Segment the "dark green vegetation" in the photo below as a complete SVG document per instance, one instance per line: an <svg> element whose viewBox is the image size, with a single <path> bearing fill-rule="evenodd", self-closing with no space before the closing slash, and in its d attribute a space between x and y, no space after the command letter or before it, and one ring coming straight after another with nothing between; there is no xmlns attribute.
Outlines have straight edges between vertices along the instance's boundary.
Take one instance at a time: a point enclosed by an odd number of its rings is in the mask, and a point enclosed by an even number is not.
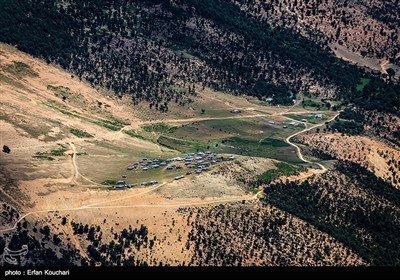
<svg viewBox="0 0 400 280"><path fill-rule="evenodd" d="M94 119L86 117L75 111L71 111L68 107L61 103L53 102L48 102L50 103L45 103L45 105L60 112L65 115L80 119L97 125L113 131L117 131L122 129L125 126L130 124L130 122L124 120L116 119L118 118L102 119ZM56 89L60 90L60 88L64 90L63 87L59 87ZM77 130L73 131L79 134L80 134ZM72 130L71 133L73 133ZM61 95L64 96L66 95Z"/></svg>
<svg viewBox="0 0 400 280"><path fill-rule="evenodd" d="M356 135L361 134L364 130L363 124L358 123L345 120L338 120L334 122L328 127L333 131L336 132L340 132L352 135Z"/></svg>
<svg viewBox="0 0 400 280"><path fill-rule="evenodd" d="M266 119L261 118L244 120L236 119L212 120L196 122L171 129L164 129L157 141L160 144L172 149L184 152L200 150L210 150L219 153L235 154L249 156L272 158L292 162L298 162L299 160L290 145L286 143L283 139L294 132L303 128L302 126L296 127L291 126L285 129L280 125L273 126L268 123Z"/></svg>
<svg viewBox="0 0 400 280"><path fill-rule="evenodd" d="M102 184L107 185L116 185L116 184L118 180L107 180L103 182L102 183Z"/></svg>
<svg viewBox="0 0 400 280"><path fill-rule="evenodd" d="M41 159L45 159L51 161L55 160L54 157L56 157L65 156L66 148L64 145L59 144L60 147L61 148L48 151L42 152L36 152L33 158Z"/></svg>
<svg viewBox="0 0 400 280"><path fill-rule="evenodd" d="M163 123L158 123L154 124L148 125L143 125L142 128L144 131L152 133L152 132L157 133L163 133L172 132L177 128L173 127L172 127Z"/></svg>
<svg viewBox="0 0 400 280"><path fill-rule="evenodd" d="M307 98L303 99L301 103L302 107L306 109L323 110L328 110L330 107L330 103L326 102L319 102L315 100L310 99L312 98L306 99Z"/></svg>
<svg viewBox="0 0 400 280"><path fill-rule="evenodd" d="M130 94L135 104L143 100L149 101L150 107L164 112L168 110L168 103L174 102L182 106L191 102L196 90L193 83L200 83L217 89L234 93L246 93L261 98L274 95L273 104L291 104L294 95L301 91L305 91L317 81L324 86L336 88L339 97L370 110L376 109L397 114L400 108L399 85L389 84L333 56L329 51L292 31L281 27L272 28L266 23L249 16L229 0L142 1L99 1L1 0L0 21L0 41L17 45L21 50L57 63L92 83L114 90L119 95ZM176 89L178 80L185 80L185 88ZM369 83L362 88L358 82L369 78ZM193 63L197 59L204 63ZM111 130L116 127L107 125Z"/></svg>
<svg viewBox="0 0 400 280"><path fill-rule="evenodd" d="M364 116L361 112L351 109L347 108L345 110L341 112L337 120L336 120L331 124L327 125L332 131L350 134L353 135L361 134L364 130L365 117Z"/></svg>
<svg viewBox="0 0 400 280"><path fill-rule="evenodd" d="M83 130L79 129L72 128L71 130L70 128L70 132L74 135L80 138L94 137L91 134Z"/></svg>
<svg viewBox="0 0 400 280"><path fill-rule="evenodd" d="M31 226L25 221L22 223L17 223L17 232L8 234L4 238L0 237L0 253L1 255L4 248L3 244L5 243L4 239L7 240L7 247L11 250L20 250L24 244L28 246L28 250L27 254L21 257L17 256L16 259L19 266L27 266L34 267L38 266L55 267L63 267L75 264L84 264L82 258L77 250L69 245L67 246L60 246L62 235L55 233L46 225L39 229L36 225ZM5 262L4 266L9 266Z"/></svg>
<svg viewBox="0 0 400 280"><path fill-rule="evenodd" d="M356 89L357 91L362 92L367 84L370 82L370 79L366 78L361 78L360 82L357 84Z"/></svg>
<svg viewBox="0 0 400 280"><path fill-rule="evenodd" d="M378 178L372 173L356 164L341 162L336 166L336 170L307 181L299 185L293 182L286 184L275 184L264 189L266 202L301 218L337 239L356 252L366 260L375 265L400 265L400 234L400 214L399 210L400 202L400 191Z"/></svg>
<svg viewBox="0 0 400 280"><path fill-rule="evenodd" d="M108 129L113 131L117 131L121 130L124 126L128 124L128 123L125 122L120 120L112 119L114 120L110 120L92 121L92 122L100 126L102 126Z"/></svg>
<svg viewBox="0 0 400 280"><path fill-rule="evenodd" d="M111 228L111 232L114 236L113 240L106 242L102 237L103 233L100 225L93 225L71 222L71 225L73 229L73 234L81 237L88 241L87 253L90 258L89 265L94 267L98 262L103 266L148 266L147 261L140 260L137 256L140 250L152 249L156 243L157 237L153 235L151 236L147 227L142 225L138 228L133 228L130 226L119 232L115 232ZM163 265L160 261L159 265Z"/></svg>
<svg viewBox="0 0 400 280"><path fill-rule="evenodd" d="M139 138L144 139L144 137L140 134L133 130L123 130L123 134L124 133L130 136L135 138Z"/></svg>
<svg viewBox="0 0 400 280"><path fill-rule="evenodd" d="M293 165L284 162L280 162L275 165L277 169L273 169L265 171L263 174L259 175L258 181L258 185L264 184L268 184L273 180L279 177L284 176L288 176L295 175L299 173L299 171L302 171L303 169Z"/></svg>
<svg viewBox="0 0 400 280"><path fill-rule="evenodd" d="M12 75L19 78L22 78L26 76L30 76L34 77L39 75L31 68L31 67L26 64L22 62L16 62L14 61L13 63L4 68L4 70L8 72Z"/></svg>

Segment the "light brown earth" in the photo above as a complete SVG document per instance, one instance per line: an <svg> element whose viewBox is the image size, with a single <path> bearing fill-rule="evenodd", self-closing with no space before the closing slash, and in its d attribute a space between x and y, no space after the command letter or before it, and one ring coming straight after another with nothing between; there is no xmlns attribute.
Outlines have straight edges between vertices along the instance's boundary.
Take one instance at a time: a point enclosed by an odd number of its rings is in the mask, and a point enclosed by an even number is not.
<svg viewBox="0 0 400 280"><path fill-rule="evenodd" d="M21 205L21 214L28 213L27 217L45 214L49 211L58 211L82 213L96 211L105 207L105 212L112 207L124 209L153 208L160 210L164 204L167 209L181 206L200 205L212 203L254 199L253 194L247 194L238 184L228 180L222 176L204 174L197 177L193 175L178 182L170 178L161 176L158 185L152 188L139 188L117 191L113 191L100 183L105 180L117 178L126 172L128 164L143 157L171 157L179 153L145 140L128 136L122 131L132 129L140 129L141 125L150 123L146 117L151 116L156 121L163 121L170 124L217 118L248 118L269 115L277 115L292 108L267 107L254 104L241 97L215 93L208 89L204 89L190 111L172 107L168 120L141 107L133 109L127 98L116 98L109 92L94 88L60 68L25 54L8 45L0 44L0 91L2 95L0 123L0 146L7 145L11 148L11 154L1 153L0 163L7 168L0 176L8 176L18 181L18 192L11 188L4 191L4 195L8 195ZM115 131L109 130L98 122L111 121L119 123L122 128ZM71 133L71 129L79 129L88 133L91 137L78 137ZM64 155L51 156L51 150L65 149ZM46 153L52 160L34 158L38 153ZM234 107L243 111L238 116L230 112ZM206 108L206 114L201 114L202 107ZM23 63L23 68L17 68L18 63ZM66 100L62 101L62 96L66 96Z"/></svg>
<svg viewBox="0 0 400 280"><path fill-rule="evenodd" d="M400 188L400 184L399 177L400 171L398 163L400 159L400 151L394 148L390 147L385 143L362 136L353 136L343 135L338 133L332 134L316 133L318 134L304 134L297 136L301 143L305 143L310 147L330 155L338 159L351 161L357 163L371 171L386 181L394 185L395 187Z"/></svg>

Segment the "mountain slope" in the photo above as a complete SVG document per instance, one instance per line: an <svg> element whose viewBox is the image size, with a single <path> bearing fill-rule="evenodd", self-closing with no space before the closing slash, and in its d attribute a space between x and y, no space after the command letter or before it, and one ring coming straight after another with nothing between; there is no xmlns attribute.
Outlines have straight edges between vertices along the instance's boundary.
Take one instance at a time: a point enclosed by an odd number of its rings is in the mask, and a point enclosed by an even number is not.
<svg viewBox="0 0 400 280"><path fill-rule="evenodd" d="M293 29L314 41L322 45L333 44L343 47L351 52L356 53L362 56L393 63L399 64L400 60L400 38L397 31L400 23L399 10L399 0L381 1L374 0L352 1L342 1L342 2L327 0L323 1L318 0L304 1L290 1L286 0L272 1L245 0L239 1L233 0L232 2L239 6L243 10L260 20L267 22L273 26L281 26Z"/></svg>
<svg viewBox="0 0 400 280"><path fill-rule="evenodd" d="M168 110L168 104L174 102L182 106L192 103L191 96L196 95L196 86L203 85L237 94L243 93L264 98L273 96L273 104L290 104L295 94L302 92L312 92L318 95L344 98L366 108L397 112L399 107L399 99L395 93L398 87L389 87L380 80L336 58L332 53L298 34L282 27L272 28L265 23L252 18L228 1L137 1L133 2L105 1L37 1L33 0L15 1L4 1L0 34L0 40L16 45L22 50L58 63L95 85L100 85L113 90L120 95L128 93L136 104L142 100L148 101L152 107L164 112ZM368 95L356 91L357 83L367 75L373 82L369 83ZM382 95L389 105L376 108L373 96Z"/></svg>

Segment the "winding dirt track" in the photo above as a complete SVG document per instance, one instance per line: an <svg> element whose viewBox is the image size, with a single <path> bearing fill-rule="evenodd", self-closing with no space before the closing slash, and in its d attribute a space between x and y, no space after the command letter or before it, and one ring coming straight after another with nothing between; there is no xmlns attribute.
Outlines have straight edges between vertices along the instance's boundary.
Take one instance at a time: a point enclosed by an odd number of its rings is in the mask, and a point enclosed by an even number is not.
<svg viewBox="0 0 400 280"><path fill-rule="evenodd" d="M119 208L142 208L185 207L214 204L217 203L225 203L241 201L249 201L257 199L259 194L263 192L261 190L251 197L238 197L226 199L217 199L208 201L191 203L171 204L153 204L119 205L112 205L100 206L103 204L124 200L129 198L146 194L155 191L155 190L172 182L172 181L162 183L146 191L129 196L97 203L85 205L80 207L59 209L48 209L28 212L23 215L16 221L12 227L0 230L0 233L15 230L17 226L17 224L27 217L36 214L69 211L76 211L92 209L105 209L110 208L114 209ZM327 171L327 169L324 165L304 159L300 147L290 141L291 138L305 132L324 125L325 122L304 129L289 136L285 140L287 143L296 148L298 157L304 162L318 165L322 170L322 172L313 172L310 176L317 173L322 173ZM68 142L72 152L71 160L73 168L71 177L70 178L71 182L78 184L76 180L79 176L93 184L98 185L101 184L96 183L80 174L78 168L76 161L76 153L77 153L75 145L71 142ZM239 116L216 118L202 118L174 120L164 120L164 122L169 122L173 123L221 119L234 119L247 118L264 117L267 115L258 114L253 115ZM296 104L284 111L277 114L280 115L290 114L296 112L289 112ZM339 112L327 122L332 121L341 113Z"/></svg>
<svg viewBox="0 0 400 280"><path fill-rule="evenodd" d="M307 128L307 127L303 130L295 133L287 137L285 140L287 143L296 148L296 151L298 158L304 162L317 165L322 169L322 173L327 171L327 168L323 165L320 163L310 161L305 159L303 155L299 146L290 141L290 139L300 134L311 130L318 127L325 125L325 122L323 122L323 123L312 126ZM327 121L328 122L330 122L334 120L340 113L339 111L337 114Z"/></svg>

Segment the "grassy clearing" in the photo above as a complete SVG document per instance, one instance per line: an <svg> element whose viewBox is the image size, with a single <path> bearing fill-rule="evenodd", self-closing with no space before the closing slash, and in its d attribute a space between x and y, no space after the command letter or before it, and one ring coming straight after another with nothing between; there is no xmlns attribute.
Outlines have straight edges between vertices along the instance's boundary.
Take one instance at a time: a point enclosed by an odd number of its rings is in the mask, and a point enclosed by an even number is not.
<svg viewBox="0 0 400 280"><path fill-rule="evenodd" d="M370 82L370 79L366 78L361 78L359 83L356 85L356 89L358 92L362 92L363 91L365 86Z"/></svg>
<svg viewBox="0 0 400 280"><path fill-rule="evenodd" d="M176 150L182 152L187 152L191 151L204 150L208 148L207 144L202 143L193 141L174 138L162 135L157 139L157 143L166 147L170 149Z"/></svg>
<svg viewBox="0 0 400 280"><path fill-rule="evenodd" d="M26 76L34 77L38 77L38 74L28 65L22 62L18 61L13 61L13 63L4 67L4 69L12 75L19 78L22 78Z"/></svg>
<svg viewBox="0 0 400 280"><path fill-rule="evenodd" d="M59 103L52 100L48 100L49 103L44 103L44 105L58 111L63 114L69 116L78 118L82 119L83 118L79 113L74 111L70 111L64 104Z"/></svg>
<svg viewBox="0 0 400 280"><path fill-rule="evenodd" d="M167 135L172 137L186 140L197 141L206 141L216 139L220 139L230 137L230 133L222 131L223 130L207 126L204 122L195 123L184 125L178 127L172 131L170 131Z"/></svg>
<svg viewBox="0 0 400 280"><path fill-rule="evenodd" d="M122 123L118 122L111 121L107 120L103 120L101 121L93 121L93 123L103 127L110 130L115 131L121 130L124 125Z"/></svg>
<svg viewBox="0 0 400 280"><path fill-rule="evenodd" d="M325 100L331 104L331 106L340 106L343 102L344 101L332 99L327 99Z"/></svg>
<svg viewBox="0 0 400 280"><path fill-rule="evenodd" d="M274 179L278 178L282 176L288 176L295 175L299 174L299 172L304 170L304 168L283 162L280 162L276 164L277 169L272 169L268 170L262 174L258 176L258 183L261 184L267 184L274 180Z"/></svg>
<svg viewBox="0 0 400 280"><path fill-rule="evenodd" d="M266 145L274 147L289 147L290 145L284 141L279 139L267 138L268 139L263 139L259 144Z"/></svg>
<svg viewBox="0 0 400 280"><path fill-rule="evenodd" d="M101 121L95 120L87 120L93 123L104 127L110 130L114 131L118 131L122 129L125 126L130 124L130 122L128 121L123 120L115 118L109 118L111 119L99 120Z"/></svg>
<svg viewBox="0 0 400 280"><path fill-rule="evenodd" d="M253 121L244 120L236 119L227 119L223 120L212 120L201 122L206 126L216 130L220 132L236 135L247 136L254 134L250 131L254 129L260 130L267 129L267 126L261 126Z"/></svg>
<svg viewBox="0 0 400 280"><path fill-rule="evenodd" d="M69 130L71 131L70 132L74 135L80 138L90 138L94 136L89 133L83 130L73 128Z"/></svg>
<svg viewBox="0 0 400 280"><path fill-rule="evenodd" d="M0 82L4 83L5 84L11 85L13 87L17 89L19 88L20 89L29 90L26 87L26 86L19 82L6 76L1 73L0 74ZM4 69L1 65L0 68L0 69Z"/></svg>
<svg viewBox="0 0 400 280"><path fill-rule="evenodd" d="M147 139L144 136L134 130L123 130L123 134L124 133L130 136L130 137L142 139Z"/></svg>
<svg viewBox="0 0 400 280"><path fill-rule="evenodd" d="M165 133L169 133L173 132L176 128L163 123L156 123L154 124L146 125L142 125L141 128L145 131L151 133L158 133L160 134Z"/></svg>
<svg viewBox="0 0 400 280"><path fill-rule="evenodd" d="M16 127L21 129L27 133L33 138L37 138L40 136L47 135L50 131L51 133L51 128L48 126L43 123L45 122L39 122L35 123L27 122L27 120L21 117L21 116L9 114L3 114L1 115L0 116L0 120L3 120L11 124Z"/></svg>
<svg viewBox="0 0 400 280"><path fill-rule="evenodd" d="M56 160L52 157L45 155L39 155L37 154L31 157L41 160L46 160L52 161Z"/></svg>
<svg viewBox="0 0 400 280"><path fill-rule="evenodd" d="M308 123L315 124L320 123L326 120L327 120L327 116L324 114L323 113L321 118L315 118L315 115L313 114L307 114L297 115L291 114L289 115L285 115L288 117L295 120L300 121L305 121Z"/></svg>
<svg viewBox="0 0 400 280"><path fill-rule="evenodd" d="M261 141L238 137L234 137L226 139L220 139L204 142L199 141L199 142L168 137L166 136L159 136L158 143L168 148L182 152L192 152L200 150L210 150L217 153L235 154L247 156L257 157L272 158L280 160L285 160L291 162L298 162L299 160L293 151L292 147L282 140L278 139L265 139Z"/></svg>
<svg viewBox="0 0 400 280"><path fill-rule="evenodd" d="M127 171L127 170L119 172L120 176L114 176L110 175L109 179L103 180L101 183L108 186L115 185L118 180L124 180L128 184L135 184L139 186L142 182L146 182L155 180L159 182L169 181L175 179L173 178L181 175L185 175L187 169L175 170L168 170L159 168L157 169L151 169L147 171L135 170L137 171ZM126 179L122 179L122 175L126 175Z"/></svg>
<svg viewBox="0 0 400 280"><path fill-rule="evenodd" d="M222 152L229 153L238 154L248 156L258 157L271 158L281 159L281 154L288 154L282 151L292 148L287 143L282 140L278 139L264 139L261 141L239 137L233 137L222 141L217 148L222 150Z"/></svg>
<svg viewBox="0 0 400 280"><path fill-rule="evenodd" d="M56 86L48 85L47 88L48 89L54 92L55 96L63 99L67 99L71 94L71 92L70 88L62 86Z"/></svg>
<svg viewBox="0 0 400 280"><path fill-rule="evenodd" d="M156 142L169 148L183 152L187 152L201 150L210 150L219 153L235 154L249 156L271 158L293 162L297 162L298 158L293 152L293 148L285 142L283 139L294 132L302 129L302 126L283 128L283 123L271 125L266 119L260 118L242 120L236 119L214 120L203 121L181 126L166 134L161 135Z"/></svg>
<svg viewBox="0 0 400 280"><path fill-rule="evenodd" d="M91 119L84 116L75 111L70 111L68 107L63 104L57 102L51 101L48 102L50 103L45 103L45 105L60 112L65 115L72 117L78 118L85 121L89 122L113 131L117 131L121 129L125 126L130 124L130 122L114 118L99 120L95 119Z"/></svg>
<svg viewBox="0 0 400 280"><path fill-rule="evenodd" d="M255 104L258 105L267 106L272 107L271 103L266 101L261 100L254 98L250 99L249 98L249 103Z"/></svg>
<svg viewBox="0 0 400 280"><path fill-rule="evenodd" d="M308 98L307 99L303 99L303 100L301 103L301 105L304 109L309 110L325 111L329 110L330 103L322 102L322 101L318 99L314 99Z"/></svg>

